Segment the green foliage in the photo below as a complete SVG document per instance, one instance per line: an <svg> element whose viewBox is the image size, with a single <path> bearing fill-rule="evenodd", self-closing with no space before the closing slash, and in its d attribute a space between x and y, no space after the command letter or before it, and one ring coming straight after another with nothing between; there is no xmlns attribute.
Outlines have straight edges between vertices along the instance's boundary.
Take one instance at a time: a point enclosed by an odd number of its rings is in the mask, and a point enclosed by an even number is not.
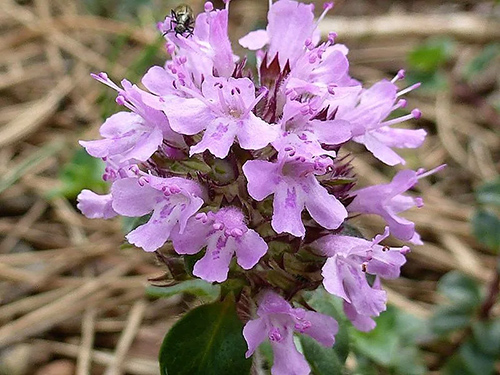
<svg viewBox="0 0 500 375"><path fill-rule="evenodd" d="M50 195L53 196L63 196L69 199L75 199L78 194L84 189L89 189L99 193L103 193L107 191L109 185L101 179L104 172L104 164L101 160L88 155L84 149L78 149L74 154L72 158L62 169L59 176L62 186L58 189L53 191Z"/></svg>
<svg viewBox="0 0 500 375"><path fill-rule="evenodd" d="M455 49L455 42L449 38L445 37L440 37L436 38L430 38L422 44L418 46L409 54L408 59L409 66L414 69L423 72L434 72L448 62L452 56Z"/></svg>
<svg viewBox="0 0 500 375"><path fill-rule="evenodd" d="M418 46L409 53L408 58L408 67L407 78L410 83L422 82L422 88L431 91L443 90L447 88L447 79L443 69L444 65L452 58L455 48L455 43L452 39L445 37L439 37L435 38L431 38Z"/></svg>
<svg viewBox="0 0 500 375"><path fill-rule="evenodd" d="M305 358L309 363L313 375L334 375L343 373L343 365L333 348L327 348L318 343L316 340L306 335L301 335L300 340Z"/></svg>
<svg viewBox="0 0 500 375"><path fill-rule="evenodd" d="M500 206L500 177L495 180L484 184L476 190L476 198L479 203L485 205L489 205Z"/></svg>
<svg viewBox="0 0 500 375"><path fill-rule="evenodd" d="M474 236L478 239L477 240L496 253L500 252L500 219L496 215L491 212L484 210L477 210L472 219L472 224Z"/></svg>
<svg viewBox="0 0 500 375"><path fill-rule="evenodd" d="M220 296L220 286L212 284L200 279L193 279L184 281L172 286L165 287L149 286L146 289L146 293L149 297L162 298L170 297L181 293L185 293L200 297L209 301L214 301Z"/></svg>
<svg viewBox="0 0 500 375"><path fill-rule="evenodd" d="M160 364L161 375L242 375L249 374L251 365L251 359L244 359L247 346L242 334L243 325L236 313L234 297L229 297L223 302L218 302L198 307L190 311L174 325L166 335L160 350L159 358Z"/></svg>
<svg viewBox="0 0 500 375"><path fill-rule="evenodd" d="M496 58L500 56L500 43L492 43L485 46L477 56L464 68L463 75L469 81L474 79L481 73L485 70L493 63Z"/></svg>
<svg viewBox="0 0 500 375"><path fill-rule="evenodd" d="M361 332L353 328L350 333L353 340L354 347L356 352L369 359L377 364L387 368L395 374L408 375L416 375L425 374L426 370L416 344L418 340L426 334L426 328L424 322L411 315L402 312L389 305L387 311L384 312L376 319L377 325L375 329L369 332Z"/></svg>
<svg viewBox="0 0 500 375"><path fill-rule="evenodd" d="M474 235L479 242L486 246L494 252L498 254L500 251L500 219L497 213L500 205L500 178L497 178L496 180L486 183L478 188L475 193L477 201L485 207L477 210L476 211L471 221Z"/></svg>
<svg viewBox="0 0 500 375"><path fill-rule="evenodd" d="M481 302L481 292L478 283L474 280L456 271L452 271L441 278L438 284L438 291L443 295L447 297L451 304L439 307L431 320L431 326L435 334L440 335L446 335L454 331L465 328L469 326Z"/></svg>

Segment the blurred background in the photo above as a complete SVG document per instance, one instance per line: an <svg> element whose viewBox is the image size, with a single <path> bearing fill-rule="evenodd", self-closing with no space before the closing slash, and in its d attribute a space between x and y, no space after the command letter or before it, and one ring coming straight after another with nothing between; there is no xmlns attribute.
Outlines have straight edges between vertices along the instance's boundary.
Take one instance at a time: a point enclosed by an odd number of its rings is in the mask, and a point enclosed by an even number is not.
<svg viewBox="0 0 500 375"><path fill-rule="evenodd" d="M86 220L75 207L76 194L84 187L105 193L106 185L101 181L102 165L83 151L76 141L97 138L102 119L119 110L114 101L115 93L90 78L89 72L106 71L115 82L125 78L137 82L150 66L164 63L166 56L163 40L154 25L180 3L170 0L0 0L0 375L159 374L156 357L164 335L179 315L190 307L213 298L213 290L204 288L179 295L151 286L147 279L161 276L164 270L152 255L124 245L124 231L129 223L118 220ZM401 67L407 70L405 85L420 81L423 87L409 95L409 108L418 107L424 116L408 126L422 127L429 133L423 148L403 152L410 168L432 168L446 162L447 169L421 182L414 194L424 198L425 208L408 211L405 216L414 221L426 245L413 247L400 279L386 282L391 308L378 319L378 328L367 334L353 332L349 340L353 353L347 359L347 374L464 374L483 375L500 373L500 324L498 252L500 248L500 179L500 5L498 1L462 0L450 1L340 0L320 26L322 32L337 31L339 41L350 48L351 75L369 85L383 78L392 78ZM230 8L230 31L236 53L244 54L235 41L249 31L266 26L267 0L232 0ZM360 149L353 149L360 185L388 182L395 172ZM355 220L368 237L384 226L375 217ZM198 14L203 8L203 1L186 1ZM323 4L315 0L318 17Z"/></svg>

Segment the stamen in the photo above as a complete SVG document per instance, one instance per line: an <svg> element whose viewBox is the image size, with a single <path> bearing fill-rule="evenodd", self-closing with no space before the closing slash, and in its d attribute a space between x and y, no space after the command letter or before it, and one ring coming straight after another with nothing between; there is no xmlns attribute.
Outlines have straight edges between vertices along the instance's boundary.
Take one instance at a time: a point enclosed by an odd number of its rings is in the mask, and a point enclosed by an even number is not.
<svg viewBox="0 0 500 375"><path fill-rule="evenodd" d="M397 97L401 96L416 89L421 86L421 83L419 82L415 84L410 86L407 88L402 90L396 94L396 98Z"/></svg>
<svg viewBox="0 0 500 375"><path fill-rule="evenodd" d="M395 83L396 81L401 80L405 78L406 73L404 69L402 69L398 71L396 75L391 81L391 83Z"/></svg>
<svg viewBox="0 0 500 375"><path fill-rule="evenodd" d="M222 230L224 228L224 224L219 222L215 223L214 223L212 227L213 227L214 230Z"/></svg>
<svg viewBox="0 0 500 375"><path fill-rule="evenodd" d="M417 208L422 208L424 205L423 199L421 197L417 197L416 196L415 201Z"/></svg>
<svg viewBox="0 0 500 375"><path fill-rule="evenodd" d="M389 126L406 121L412 119L416 119L420 118L421 114L421 113L418 109L414 109L410 114L393 119L388 121L382 122L381 122L379 127L388 126Z"/></svg>
<svg viewBox="0 0 500 375"><path fill-rule="evenodd" d="M228 12L229 10L229 6L230 0L223 0L223 1L225 4L225 8Z"/></svg>
<svg viewBox="0 0 500 375"><path fill-rule="evenodd" d="M408 246L404 246L400 249L400 253L404 255L405 255L411 252L411 250Z"/></svg>
<svg viewBox="0 0 500 375"><path fill-rule="evenodd" d="M407 100L405 99L401 99L392 107L391 111L393 111L397 109L404 108L407 106Z"/></svg>
<svg viewBox="0 0 500 375"><path fill-rule="evenodd" d="M204 4L204 8L205 12L211 12L213 9L213 3L209 1L208 1Z"/></svg>
<svg viewBox="0 0 500 375"><path fill-rule="evenodd" d="M327 2L323 4L323 9L324 9L322 13L316 22L314 27L314 31L319 25L319 24L324 18L330 9L331 10L334 6L334 2Z"/></svg>
<svg viewBox="0 0 500 375"><path fill-rule="evenodd" d="M101 72L97 74L91 73L91 77L102 83L115 90L119 92L123 90L114 83L114 82L109 79L107 74L105 72Z"/></svg>
<svg viewBox="0 0 500 375"><path fill-rule="evenodd" d="M419 179L424 178L428 176L438 172L442 170L448 165L445 164L443 164L439 166L427 172L426 172L422 169L418 171L417 172L417 178Z"/></svg>
<svg viewBox="0 0 500 375"><path fill-rule="evenodd" d="M246 110L242 115L242 117L246 117L260 101L261 100L268 94L269 90L267 87L263 86L261 86L260 90L262 91L261 92L252 102Z"/></svg>

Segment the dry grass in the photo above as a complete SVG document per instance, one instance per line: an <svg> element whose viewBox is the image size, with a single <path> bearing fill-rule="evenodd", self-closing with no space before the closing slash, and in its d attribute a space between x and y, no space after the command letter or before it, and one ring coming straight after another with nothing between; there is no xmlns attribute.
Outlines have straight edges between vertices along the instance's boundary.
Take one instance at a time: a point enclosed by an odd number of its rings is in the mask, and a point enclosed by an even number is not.
<svg viewBox="0 0 500 375"><path fill-rule="evenodd" d="M35 0L22 6L12 0L3 0L0 15L0 191L0 347L0 373L17 374L157 374L156 354L164 333L183 309L180 299L147 300L143 292L148 278L162 273L151 256L138 250L120 250L123 239L118 221L88 221L65 198L46 199L47 194L59 184L56 173L77 147L77 140L95 133L102 122L95 103L103 88L91 80L88 72L106 69L116 80L123 76L135 53L158 38L153 28L143 28L126 23L82 14L76 1L56 0ZM493 276L493 258L472 238L469 221L474 208L473 187L498 175L500 147L498 114L475 104L462 102L451 92L438 95L411 94L410 105L419 107L424 115L420 122L430 133L424 148L407 154L410 168L432 168L445 162L449 167L430 180L420 182L419 193L426 203L425 209L410 211L406 216L415 222L426 244L413 249L402 279L388 283L390 302L420 317L427 317L440 298L435 293L436 280L446 272L457 269L485 283ZM409 16L397 13L369 18L333 18L323 23L325 30L332 28L350 45L354 76L371 83L403 66L407 51L426 36L442 33L456 37L460 44L459 61L485 42L500 38L500 24L476 13L467 13L411 17L411 29L407 28ZM363 153L356 161L356 169L362 183L382 183L391 177L371 158ZM252 26L248 18L263 17L266 5L241 0L232 4L235 14L251 15L234 27L236 36ZM109 67L108 58L112 40L126 33L129 39L117 63ZM368 234L382 227L382 222L372 218L360 222Z"/></svg>

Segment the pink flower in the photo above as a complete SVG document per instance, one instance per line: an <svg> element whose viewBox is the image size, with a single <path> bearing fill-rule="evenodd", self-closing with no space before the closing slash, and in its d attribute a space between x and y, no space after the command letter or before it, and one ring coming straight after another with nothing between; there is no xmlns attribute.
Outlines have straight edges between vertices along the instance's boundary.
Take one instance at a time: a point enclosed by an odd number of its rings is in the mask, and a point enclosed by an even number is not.
<svg viewBox="0 0 500 375"><path fill-rule="evenodd" d="M311 247L328 258L322 270L323 284L328 292L343 299L346 303L346 310L353 319L353 323L359 325L358 329L366 329L369 325L370 317L377 316L386 309L386 292L378 287L370 286L364 273L368 273L389 279L397 278L400 272L400 268L406 261L404 254L410 251L408 247L396 248L390 248L379 245L381 241L389 236L389 231L387 227L384 234L376 236L371 242L360 238L338 235L327 235L313 242Z"/></svg>
<svg viewBox="0 0 500 375"><path fill-rule="evenodd" d="M422 199L403 195L407 191L412 188L417 184L419 179L435 173L444 167L444 165L427 172L420 170L416 171L408 170L404 170L397 173L391 182L387 184L375 185L360 189L351 193L354 199L347 209L351 212L356 212L379 215L384 219L389 227L392 234L399 239L411 242L418 245L422 244L420 237L415 230L415 224L407 219L398 216L399 213L407 210L415 206L422 207L423 203Z"/></svg>
<svg viewBox="0 0 500 375"><path fill-rule="evenodd" d="M278 233L286 232L298 237L304 237L305 229L300 215L305 207L314 220L327 229L334 229L339 227L347 216L347 212L344 206L319 183L315 176L324 174L332 164L332 160L324 155L326 152L314 143L300 138L294 133L278 140L274 145L279 151L277 163L260 160L247 161L243 166L243 171L248 181L247 189L251 197L259 202L274 193L272 227Z"/></svg>
<svg viewBox="0 0 500 375"><path fill-rule="evenodd" d="M376 158L389 165L405 164L405 160L398 155L392 148L418 148L423 142L427 133L422 129L415 130L409 129L395 129L390 126L414 118L420 118L420 110L415 109L408 115L395 119L384 121L392 111L405 106L407 101L401 100L396 103L397 98L417 86L409 88L398 93L395 83L384 80L361 92L358 98L358 102L355 107L339 105L335 118L350 121L354 141L363 144Z"/></svg>
<svg viewBox="0 0 500 375"><path fill-rule="evenodd" d="M202 140L190 148L190 155L208 150L217 157L222 158L226 157L236 137L240 146L245 149L255 150L263 148L278 137L278 129L264 121L252 113L252 108L265 96L266 90L255 98L255 85L247 78L233 79L207 77L202 85L202 96L194 93L192 98L159 97L153 104L157 109L162 109L167 116L173 129L177 132L183 134L193 135L205 130Z"/></svg>
<svg viewBox="0 0 500 375"><path fill-rule="evenodd" d="M271 371L272 375L306 375L310 373L310 368L303 355L298 352L293 341L293 335L294 331L307 335L313 338L325 347L331 347L335 341L335 335L338 331L338 324L332 317L315 312L309 311L299 308L292 308L290 304L279 295L271 291L266 291L261 297L257 314L259 318L249 321L243 329L243 334L248 345L247 358L251 356L257 348L266 338L270 340L274 355L274 362Z"/></svg>
<svg viewBox="0 0 500 375"><path fill-rule="evenodd" d="M180 254L196 254L205 246L207 246L206 254L194 265L193 274L209 282L221 282L226 281L230 263L234 253L238 263L243 269L251 269L267 251L268 245L257 232L247 227L244 221L244 217L241 211L234 207L225 207L216 212L200 213L188 221L184 231L180 232L175 230L172 234L172 239L175 251Z"/></svg>
<svg viewBox="0 0 500 375"><path fill-rule="evenodd" d="M111 189L113 209L120 215L132 217L140 217L152 213L151 217L147 223L136 228L125 237L129 242L150 252L158 249L169 239L173 227L178 225L178 231L182 233L186 227L189 218L195 214L204 203L205 192L199 184L191 180L177 177L163 178L150 175L143 175L116 180Z"/></svg>

